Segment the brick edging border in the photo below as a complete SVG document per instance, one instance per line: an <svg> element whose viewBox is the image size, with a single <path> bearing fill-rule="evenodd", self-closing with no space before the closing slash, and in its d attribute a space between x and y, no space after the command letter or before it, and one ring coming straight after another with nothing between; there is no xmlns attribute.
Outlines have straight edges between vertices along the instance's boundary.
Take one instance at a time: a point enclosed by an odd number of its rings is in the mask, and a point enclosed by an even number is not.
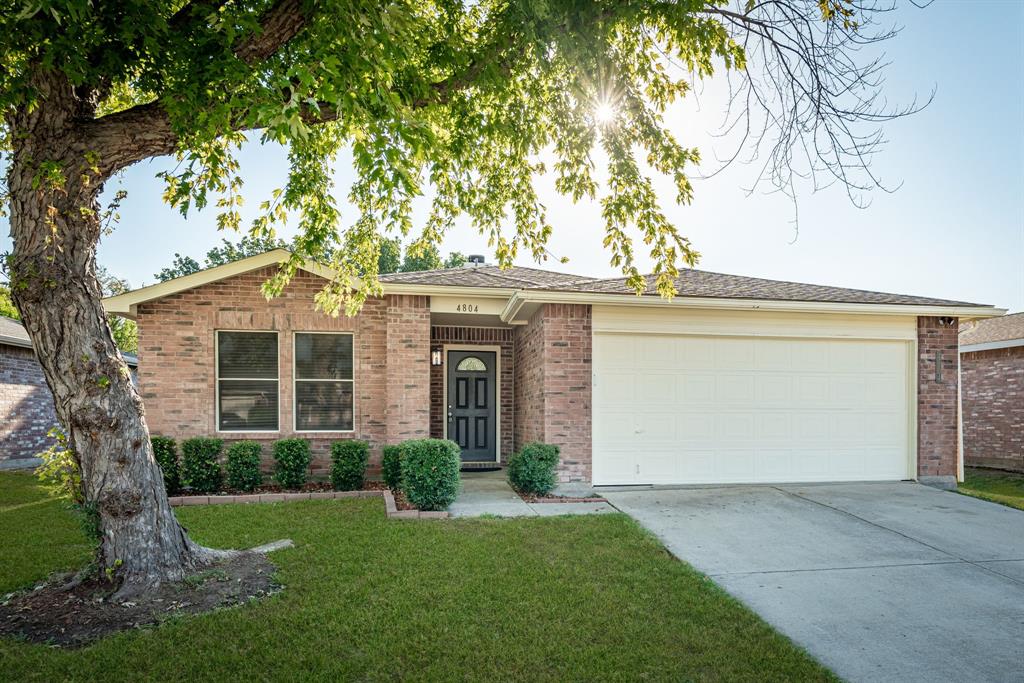
<svg viewBox="0 0 1024 683"><path fill-rule="evenodd" d="M384 489L383 492L387 516L390 518L415 519L448 519L450 514L446 511L398 510L397 508L394 496L390 489Z"/></svg>
<svg viewBox="0 0 1024 683"><path fill-rule="evenodd" d="M168 498L169 506L174 507L200 505L239 504L289 502L308 500L328 500L335 499L384 497L387 517L405 519L449 519L449 512L442 511L398 510L392 493L388 488L383 490L355 491L326 491L262 494L174 496Z"/></svg>

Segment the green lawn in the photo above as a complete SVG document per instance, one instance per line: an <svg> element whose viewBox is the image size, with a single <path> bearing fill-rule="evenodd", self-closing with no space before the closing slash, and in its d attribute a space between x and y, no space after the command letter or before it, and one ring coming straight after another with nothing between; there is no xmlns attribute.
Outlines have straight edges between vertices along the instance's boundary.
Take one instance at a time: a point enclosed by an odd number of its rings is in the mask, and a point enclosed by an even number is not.
<svg viewBox="0 0 1024 683"><path fill-rule="evenodd" d="M624 515L522 520L388 520L378 499L355 499L267 505L180 508L177 515L199 541L216 546L248 547L283 537L293 538L297 547L273 554L285 591L271 598L239 608L174 620L155 629L118 634L77 651L0 640L0 678L7 680L234 680L238 679L405 680L836 680L828 671L697 572L671 557L662 546ZM10 510L7 501L24 499L32 484L26 475L0 474L0 542L0 593L83 561L87 554L74 520L54 502Z"/></svg>
<svg viewBox="0 0 1024 683"><path fill-rule="evenodd" d="M1024 510L1024 475L1001 471L976 468L965 468L965 480L958 488L959 492L976 497Z"/></svg>

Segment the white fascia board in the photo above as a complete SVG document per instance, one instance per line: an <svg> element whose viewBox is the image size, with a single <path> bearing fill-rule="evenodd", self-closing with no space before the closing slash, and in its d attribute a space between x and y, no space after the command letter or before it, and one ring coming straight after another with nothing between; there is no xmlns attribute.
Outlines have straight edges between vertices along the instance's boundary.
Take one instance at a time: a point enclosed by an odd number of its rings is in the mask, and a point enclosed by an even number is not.
<svg viewBox="0 0 1024 683"><path fill-rule="evenodd" d="M1012 339L1010 340L1005 340L981 343L962 345L959 347L960 353L992 350L1024 346L1024 339Z"/></svg>
<svg viewBox="0 0 1024 683"><path fill-rule="evenodd" d="M544 303L572 303L629 306L693 308L728 310L764 310L790 312L917 316L945 316L966 319L990 318L1005 314L1007 310L983 306L963 306L814 302L775 300L737 299L679 296L669 299L658 296L646 296L623 294L606 294L579 292L559 292L536 290L518 290L512 298L523 302Z"/></svg>

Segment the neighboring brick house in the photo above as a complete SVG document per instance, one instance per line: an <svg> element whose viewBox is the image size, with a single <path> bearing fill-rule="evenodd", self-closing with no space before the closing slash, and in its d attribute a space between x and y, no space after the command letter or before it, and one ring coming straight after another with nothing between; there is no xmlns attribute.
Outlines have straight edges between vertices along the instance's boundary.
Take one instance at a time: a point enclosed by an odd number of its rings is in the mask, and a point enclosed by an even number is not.
<svg viewBox="0 0 1024 683"><path fill-rule="evenodd" d="M978 321L964 326L960 333L960 353L962 393L963 447L965 464L1024 472L1024 312Z"/></svg>
<svg viewBox="0 0 1024 683"><path fill-rule="evenodd" d="M309 439L315 452L314 472L327 469L330 442L351 437L369 440L375 465L383 445L415 437L451 438L460 445L465 466L500 465L527 441L546 441L561 447L560 481L565 489L602 485L913 479L954 485L959 467L956 363L958 322L1003 313L991 307L959 302L783 282L685 270L676 282L680 295L669 301L655 294L651 277L645 295L637 297L622 279L598 279L521 267L504 270L477 262L463 268L382 275L383 292L352 318L317 313L312 299L333 273L320 264L306 263L279 297L267 301L259 288L289 253L277 250L107 299L107 311L136 319L139 326L140 386L151 432L180 439L204 435L261 441L267 459L272 441L293 435Z"/></svg>
<svg viewBox="0 0 1024 683"><path fill-rule="evenodd" d="M47 435L48 431L58 423L51 394L46 384L42 369L35 356L30 339L24 327L17 321L0 316L0 469L35 466L39 461L36 455L49 447L52 442ZM124 354L132 368L136 365L135 356Z"/></svg>

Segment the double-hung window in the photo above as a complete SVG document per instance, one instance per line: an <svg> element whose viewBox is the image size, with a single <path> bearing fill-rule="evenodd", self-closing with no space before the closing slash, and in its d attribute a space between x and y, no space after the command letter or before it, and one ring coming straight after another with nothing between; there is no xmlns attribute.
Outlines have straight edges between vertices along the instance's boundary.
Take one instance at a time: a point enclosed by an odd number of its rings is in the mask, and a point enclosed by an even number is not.
<svg viewBox="0 0 1024 683"><path fill-rule="evenodd" d="M278 336L276 332L249 332L217 331L217 409L218 431L279 431L279 389Z"/></svg>
<svg viewBox="0 0 1024 683"><path fill-rule="evenodd" d="M348 333L296 333L294 337L295 431L352 431L354 423L354 381L353 336Z"/></svg>

